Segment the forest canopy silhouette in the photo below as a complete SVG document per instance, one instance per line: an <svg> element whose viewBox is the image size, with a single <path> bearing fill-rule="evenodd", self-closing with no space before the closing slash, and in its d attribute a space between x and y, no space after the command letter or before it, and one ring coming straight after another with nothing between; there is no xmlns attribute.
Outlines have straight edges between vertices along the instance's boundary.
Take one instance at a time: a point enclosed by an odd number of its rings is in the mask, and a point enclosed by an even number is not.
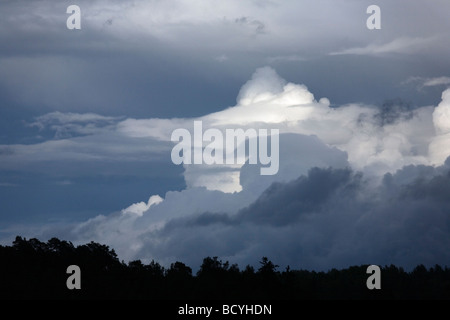
<svg viewBox="0 0 450 320"><path fill-rule="evenodd" d="M241 269L236 265L215 257L205 257L199 269L194 275L192 268L177 260L166 268L155 261L145 264L140 260L134 260L127 263L120 261L114 250L105 245L93 242L82 245L75 246L70 242L53 238L44 243L35 238L28 239L17 236L11 246L0 246L0 299L158 299L162 300L185 299L450 299L450 268L437 265L428 269L423 265L419 265L409 272L393 265L381 267L381 290L369 290L366 285L366 280L371 275L366 273L368 265L354 266L340 270L334 269L324 272L291 269L279 270L278 266L267 257L262 257L257 268L248 265ZM81 290L69 290L65 282L70 275L66 271L69 265L78 265L81 271Z"/></svg>

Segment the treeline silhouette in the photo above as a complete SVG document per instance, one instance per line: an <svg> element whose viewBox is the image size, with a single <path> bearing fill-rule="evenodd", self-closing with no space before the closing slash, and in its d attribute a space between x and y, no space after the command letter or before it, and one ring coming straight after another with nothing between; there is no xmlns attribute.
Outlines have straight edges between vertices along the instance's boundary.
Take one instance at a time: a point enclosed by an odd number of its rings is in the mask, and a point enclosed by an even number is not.
<svg viewBox="0 0 450 320"><path fill-rule="evenodd" d="M165 268L155 261L145 264L138 260L126 263L119 260L114 250L105 245L93 242L83 245L75 246L70 242L52 238L46 243L34 238L28 240L18 236L11 246L0 246L0 299L141 299L301 299L450 299L450 268L437 266L428 269L422 265L417 266L412 272L407 272L393 265L381 267L381 290L369 290L366 285L366 280L371 275L366 273L367 265L355 266L340 270L333 269L325 272L286 269L280 272L277 266L266 257L262 257L257 270L248 264L242 271L237 265L222 261L215 257L206 257L195 276L190 267L179 261L172 263L169 268ZM69 276L66 272L68 265L78 265L81 270L81 290L69 290L66 285L66 281Z"/></svg>

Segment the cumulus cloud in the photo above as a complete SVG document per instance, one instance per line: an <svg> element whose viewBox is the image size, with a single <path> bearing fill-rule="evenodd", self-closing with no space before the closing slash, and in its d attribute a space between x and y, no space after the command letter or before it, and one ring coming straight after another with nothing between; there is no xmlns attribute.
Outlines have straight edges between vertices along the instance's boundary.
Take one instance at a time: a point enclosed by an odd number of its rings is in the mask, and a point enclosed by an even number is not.
<svg viewBox="0 0 450 320"><path fill-rule="evenodd" d="M443 92L442 96L442 100L439 105L435 109L433 113L433 122L436 129L437 134L433 139L430 144L429 149L430 156L433 164L438 164L445 160L448 155L448 148L450 141L450 89L448 89Z"/></svg>
<svg viewBox="0 0 450 320"><path fill-rule="evenodd" d="M230 193L193 186L181 191L172 191L165 194L164 199L158 196L151 196L147 203L143 202L135 203L119 212L107 216L101 215L67 229L58 227L43 230L43 236L49 236L58 232L76 242L93 241L105 242L113 246L123 259L146 258L142 250L147 250L149 245L157 243L159 239L153 238L146 240L152 232L159 233L168 225L181 223L206 212L210 212L214 221L218 214L228 218L257 200L262 192L275 181L290 181L295 176L307 173L312 166L319 165L326 167L346 168L348 165L345 153L327 146L315 137L292 134L282 135L280 142L280 151L283 156L281 158L279 176L260 176L258 168L247 164L241 169L240 183L244 186L242 192ZM160 257L162 262L167 261L176 256L170 253L170 257Z"/></svg>
<svg viewBox="0 0 450 320"><path fill-rule="evenodd" d="M403 168L413 180L405 184L400 181L405 172L385 176L382 184L374 188L363 176L348 169L312 169L308 174L288 183L272 185L253 203L233 216L203 214L184 221L179 220L169 223L160 231L149 232L146 239L161 237L169 242L160 249L176 253L193 262L201 256L190 257L188 248L204 241L211 244L207 253L218 252L222 256L241 263L256 261L265 251L279 263L323 270L333 267L342 267L354 264L373 263L382 265L392 263L409 267L422 263L429 265L436 263L448 264L450 257L447 251L449 229L448 196L441 187L448 185L448 168L414 167ZM182 249L173 249L175 241L185 237L189 240ZM417 170L432 170L431 176L419 178ZM155 245L142 249L162 254ZM189 234L179 234L184 231Z"/></svg>
<svg viewBox="0 0 450 320"><path fill-rule="evenodd" d="M368 31L365 22L370 1L327 0L323 1L205 1L171 0L167 1L77 0L82 10L82 29L72 32L65 28L67 3L44 0L0 1L0 87L3 119L41 114L27 124L42 131L38 143L16 139L13 144L0 144L0 170L4 175L0 184L7 198L11 190L22 190L27 181L14 178L51 171L49 182L57 188L74 190L82 180L96 181L93 175L115 177L132 172L133 190L126 190L121 182L119 192L134 193L135 181L165 184L171 168L182 169L185 184L158 195L146 189L109 215L99 215L86 221L51 225L24 234L23 229L11 228L8 234L47 237L57 236L79 243L95 241L114 246L121 259L155 259L167 265L177 259L196 267L207 254L244 265L258 261L263 254L283 266L320 269L363 263L411 265L449 263L449 183L450 107L449 90L443 92L441 101L431 99L428 106L414 107L396 100L379 107L362 103L331 104L332 97L340 96L342 101L361 101L362 96L372 90L362 101L383 99L397 79L449 68L449 20L443 12L449 12L449 1L437 0L431 5L420 0L398 2L378 0L382 11L382 30ZM279 169L276 175L260 176L261 164L186 165L182 168L170 163L171 133L180 127L193 132L193 121L202 121L204 131L213 128L223 132L228 129L276 129L279 133ZM286 81L272 68L259 68L240 89L235 103L223 97L245 81L255 67L264 63L279 64L284 76L295 81ZM448 77L430 73L415 80L421 88L439 88L450 84ZM39 199L30 185L29 202L59 201L63 207L75 210L71 204L63 203L67 197ZM146 178L158 174L158 179L147 182ZM0 133L3 142L11 133Z"/></svg>
<svg viewBox="0 0 450 320"><path fill-rule="evenodd" d="M94 142L103 146L95 153L106 156L128 152L132 158L145 146L147 151L160 152L174 145L170 138L172 130L185 127L192 133L194 120L202 121L204 128L215 128L223 132L228 128L275 128L279 130L280 160L278 175L260 176L259 165L247 163L240 165L185 165L186 189L153 196L146 202L139 202L108 216L101 215L65 229L65 237L77 242L98 241L112 245L123 259L155 259L167 264L176 259L194 265L207 255L215 255L242 264L254 262L264 254L280 264L319 269L363 263L412 265L419 263L448 263L450 257L445 250L449 244L447 185L449 165L445 160L450 154L447 142L450 129L448 115L449 90L443 93L441 102L436 108L432 106L412 108L395 101L382 107L353 104L332 108L327 98L316 99L305 85L290 83L283 79L271 68L265 67L257 70L249 81L241 87L235 106L197 118L155 119L127 119L120 121L89 115L49 115L61 123L107 121L116 123L107 133L48 142L32 146L2 146L0 154L3 158L23 156L32 149L34 159L41 154L42 147L52 147L52 154L59 148L83 151L88 146L86 153L94 152ZM115 139L124 147L113 148L114 144L105 145L105 136ZM58 231L46 229L43 235L49 235Z"/></svg>
<svg viewBox="0 0 450 320"><path fill-rule="evenodd" d="M307 174L285 183L274 183L249 205L232 213L225 213L221 210L203 212L181 207L177 208L177 216L158 223L149 223L155 213L150 210L141 216L131 215L117 215L110 217L97 217L71 230L76 236L77 241L89 239L106 240L117 248L119 255L130 258L156 259L166 264L178 259L196 267L206 255L216 255L242 265L255 262L264 254L283 266L321 270L358 264L395 264L410 268L421 263L428 265L449 263L450 257L448 253L450 217L447 213L450 208L448 191L450 166L446 165L436 168L429 166L408 166L393 174L386 174L380 184L375 185L361 173L349 169L313 168ZM174 198L169 197L153 208L157 209L167 202L174 206ZM166 213L172 212L165 208Z"/></svg>
<svg viewBox="0 0 450 320"><path fill-rule="evenodd" d="M163 200L160 196L156 195L150 197L147 203L143 202L141 202L133 204L126 208L122 210L122 213L127 214L132 214L140 216L142 216L145 211L149 210L149 209L152 205L157 204L163 201Z"/></svg>
<svg viewBox="0 0 450 320"><path fill-rule="evenodd" d="M273 68L265 67L257 70L249 81L242 86L237 98L237 105L224 110L193 119L128 119L117 123L118 131L126 136L156 139L160 141L170 141L170 135L176 128L185 128L192 132L194 120L202 120L203 130L214 128L224 132L229 128L277 129L282 133L293 133L316 136L322 141L347 153L349 162L354 168L378 175L388 171L394 171L407 164L441 164L446 158L435 159L435 154L429 154L428 147L431 141L436 138L433 117L434 107L406 108L400 102L394 101L382 108L358 104L343 105L338 108L331 108L328 98L321 98L317 101L305 85L289 83L280 77ZM242 190L239 181L239 170L243 165L218 165L213 167L209 166L186 166L185 177L188 186L204 186L210 189L221 190L229 192Z"/></svg>
<svg viewBox="0 0 450 320"><path fill-rule="evenodd" d="M0 153L5 163L18 163L55 158L90 159L110 157L117 154L120 158L141 159L145 151L152 154L166 154L174 144L171 140L171 133L179 127L193 132L194 121L202 121L203 131L214 128L224 133L228 129L278 129L281 135L290 133L315 136L324 143L346 153L351 167L379 176L387 172L393 172L408 164L441 164L449 154L445 147L448 121L446 115L448 95L445 91L438 108L430 107L409 108L400 101L393 101L381 108L358 104L351 104L332 109L327 98L316 99L305 85L290 83L280 77L273 68L265 67L257 70L249 81L243 85L238 95L236 105L198 118L142 119L108 117L92 113L84 114L53 112L37 118L32 125L53 130L59 141L52 140L32 145L0 145ZM199 187L230 192L242 190L240 175L242 164L224 165L185 165L185 179L188 186ZM71 135L81 135L89 136L71 138ZM280 155L284 159L290 156Z"/></svg>

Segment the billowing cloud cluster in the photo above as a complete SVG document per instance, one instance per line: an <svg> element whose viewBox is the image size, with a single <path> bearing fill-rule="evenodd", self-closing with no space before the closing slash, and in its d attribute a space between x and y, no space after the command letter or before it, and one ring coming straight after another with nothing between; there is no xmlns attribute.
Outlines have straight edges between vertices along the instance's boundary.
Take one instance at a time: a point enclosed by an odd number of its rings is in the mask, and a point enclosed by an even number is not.
<svg viewBox="0 0 450 320"><path fill-rule="evenodd" d="M241 264L253 263L264 255L283 265L314 269L323 269L363 263L378 264L397 264L408 268L418 264L450 264L450 226L450 163L445 161L450 154L450 90L445 90L438 106L411 108L400 103L379 107L354 104L332 108L327 98L316 100L305 86L286 82L272 68L257 69L253 77L241 89L235 106L195 119L104 119L90 115L85 121L106 121L108 130L126 144L151 140L165 146L171 146L170 135L175 128L192 129L193 120L202 120L205 126L223 130L227 128L276 128L280 130L280 169L276 176L260 176L258 165L186 165L184 173L187 188L180 191L171 191L162 196L154 195L146 202L140 202L108 216L101 215L70 227L45 229L42 235L51 236L59 233L76 242L97 241L113 246L122 259L155 259L163 263L181 260L195 267L204 256L213 255ZM38 119L43 123L52 115ZM99 139L94 132L91 139Z"/></svg>
<svg viewBox="0 0 450 320"><path fill-rule="evenodd" d="M112 245L123 259L156 259L167 264L178 258L194 266L206 255L217 255L240 264L253 263L263 255L293 267L324 268L362 262L410 264L421 263L448 263L448 227L446 191L450 135L450 77L444 70L450 70L450 20L445 13L450 11L449 0L376 1L381 10L381 30L367 29L367 8L374 3L368 0L241 1L141 0L76 0L81 9L81 30L68 30L66 26L68 2L45 0L0 1L0 242L9 244L15 235L63 238L78 242L96 241ZM267 131L279 140L279 166L276 175L260 175L264 163L174 165L171 160L173 130L182 128L193 132L194 121L201 121L203 130L213 129L223 134L227 129ZM217 154L229 153L229 140L216 149ZM408 101L396 100L381 101L393 97L407 97Z"/></svg>
<svg viewBox="0 0 450 320"><path fill-rule="evenodd" d="M291 133L316 136L327 145L346 152L351 166L356 169L379 175L388 171L392 172L408 164L442 164L448 154L441 144L445 142L446 125L450 122L445 115L450 109L448 104L450 100L447 90L443 93L441 102L437 108L431 106L413 109L394 104L388 105L383 108L354 104L331 108L328 98L322 98L317 101L305 86L286 82L272 68L266 67L257 70L251 79L242 87L238 97L236 106L198 118L203 122L205 128L213 127L221 129L230 128L277 128L282 133ZM128 136L135 137L143 137L169 141L171 132L177 128L189 128L192 133L193 119L156 119L138 120L128 119L118 124L119 131ZM223 166L227 176L234 169L235 177L226 183L222 180L217 183L211 175L220 175L220 168L215 167L212 173L206 169L202 171L190 165L186 170L185 176L187 184L193 186L204 186L210 189L240 191L236 175L240 169ZM281 158L293 158L288 154L283 154ZM190 174L191 170L195 170L195 174Z"/></svg>
<svg viewBox="0 0 450 320"><path fill-rule="evenodd" d="M254 263L263 255L269 256L283 266L289 265L303 268L324 270L334 267L343 267L354 264L396 264L408 268L421 263L432 265L436 263L445 265L449 263L450 203L450 164L437 167L409 165L394 174L386 174L380 184L374 185L362 174L349 169L313 168L305 175L286 183L274 183L250 204L238 210L233 202L246 202L238 193L234 195L201 189L191 189L176 193L168 193L164 201L149 199L148 210L142 215L129 213L136 204L119 214L98 217L77 226L69 232L77 242L92 239L114 245L120 255L128 259L136 258L155 259L166 264L179 259L195 266L206 256L215 255L240 264Z"/></svg>
<svg viewBox="0 0 450 320"><path fill-rule="evenodd" d="M392 263L408 267L422 263L430 265L435 263L448 264L450 257L447 249L450 244L449 235L449 166L437 168L410 166L393 175L386 175L381 184L376 187L371 186L364 176L349 169L311 169L309 174L287 183L277 183L268 188L255 202L234 214L206 213L173 219L160 228L143 233L138 239L145 244L138 252L138 256L155 256L162 259L181 259L195 265L204 255L217 255L242 264L256 261L263 255L268 255L284 266L289 264L314 269L324 269L365 263L384 264Z"/></svg>

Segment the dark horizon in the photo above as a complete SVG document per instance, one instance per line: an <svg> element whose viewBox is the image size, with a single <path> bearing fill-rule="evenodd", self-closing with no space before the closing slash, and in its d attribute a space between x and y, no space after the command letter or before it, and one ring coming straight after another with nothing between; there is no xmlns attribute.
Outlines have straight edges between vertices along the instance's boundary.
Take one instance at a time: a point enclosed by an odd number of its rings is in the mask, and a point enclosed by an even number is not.
<svg viewBox="0 0 450 320"><path fill-rule="evenodd" d="M241 270L238 265L221 260L217 257L205 257L198 271L194 272L190 267L179 261L171 263L170 268L164 268L156 260L144 265L140 260L121 262L115 251L107 246L93 242L75 247L72 243L54 238L45 243L35 239L27 240L18 236L11 246L0 246L0 272L2 279L0 289L0 299L58 299L149 299L153 301L174 301L190 303L196 301L287 301L302 299L309 300L363 300L450 299L450 268L437 265L428 269L420 264L409 273L393 265L381 267L379 288L369 289L367 282L371 282L368 265L354 266L339 270L333 268L325 272L319 272L290 268L280 271L277 265L266 257L261 257L258 269L248 265ZM75 272L79 272L80 277L76 281L72 279ZM78 271L74 271L74 265Z"/></svg>

